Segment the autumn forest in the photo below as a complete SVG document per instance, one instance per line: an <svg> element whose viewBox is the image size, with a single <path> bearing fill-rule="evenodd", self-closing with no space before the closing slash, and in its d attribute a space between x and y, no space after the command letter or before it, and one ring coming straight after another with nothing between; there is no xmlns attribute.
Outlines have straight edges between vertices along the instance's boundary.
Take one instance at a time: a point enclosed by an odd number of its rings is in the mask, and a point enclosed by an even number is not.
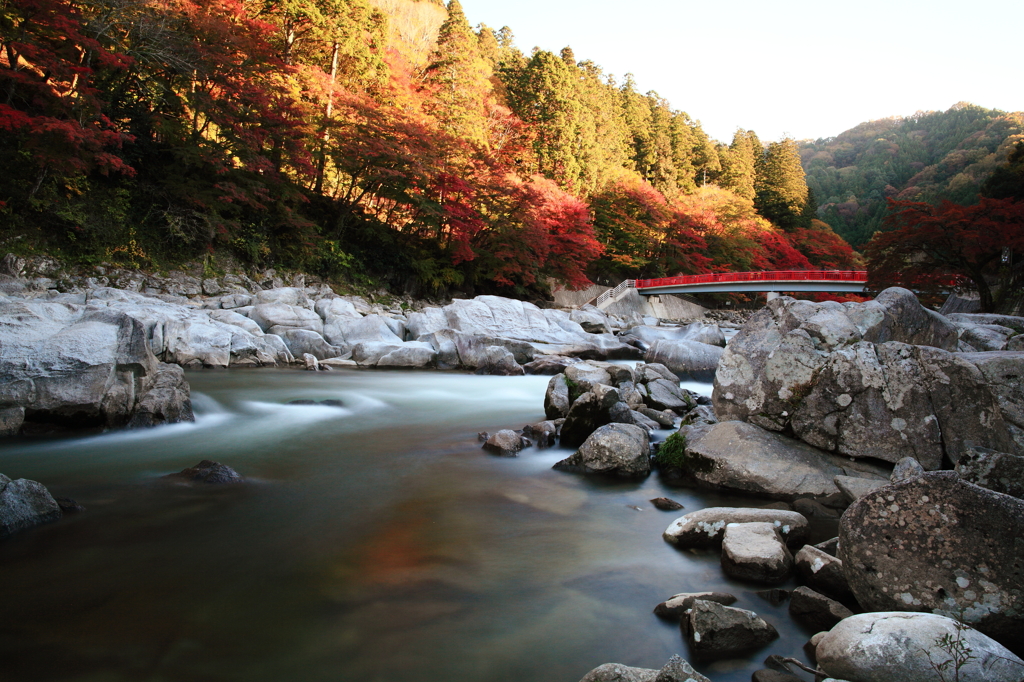
<svg viewBox="0 0 1024 682"><path fill-rule="evenodd" d="M866 264L850 243L893 272L914 257L870 237L921 226L912 213L948 200L961 209L985 197L1002 242L1020 238L1024 121L1016 115L963 104L945 111L869 123L830 139L761 141L753 130L739 130L727 143L710 139L697 120L652 92L640 93L629 75L618 79L570 50L522 52L511 30L471 25L458 2L399 0L3 0L0 11L0 250L48 252L81 264L112 262L156 269L227 253L247 266L302 270L341 281L369 283L421 295L495 293L523 297L543 295L551 278L573 288L637 277L765 269L853 269Z"/></svg>

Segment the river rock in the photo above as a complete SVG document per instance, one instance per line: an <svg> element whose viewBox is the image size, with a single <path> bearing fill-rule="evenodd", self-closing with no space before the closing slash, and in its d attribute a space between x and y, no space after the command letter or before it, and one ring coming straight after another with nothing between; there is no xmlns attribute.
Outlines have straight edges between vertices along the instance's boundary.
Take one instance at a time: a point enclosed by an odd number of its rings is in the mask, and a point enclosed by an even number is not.
<svg viewBox="0 0 1024 682"><path fill-rule="evenodd" d="M959 628L955 620L939 615L918 613L875 612L856 615L844 619L821 638L815 650L818 664L829 676L859 682L934 682L939 679L954 679L954 673L961 680L993 682L1019 682L1024 670L1024 662L997 642L972 628ZM972 657L956 671L950 665L951 653L940 644L946 636L969 647ZM946 665L946 678L937 674L936 667Z"/></svg>
<svg viewBox="0 0 1024 682"><path fill-rule="evenodd" d="M482 374L504 376L521 376L525 374L524 369L517 363L514 354L502 346L487 346L484 351L475 372L477 374Z"/></svg>
<svg viewBox="0 0 1024 682"><path fill-rule="evenodd" d="M784 581L790 575L793 565L793 557L780 536L778 530L773 523L764 522L728 523L723 534L721 563L724 573L731 578L755 582L771 584Z"/></svg>
<svg viewBox="0 0 1024 682"><path fill-rule="evenodd" d="M578 447L599 427L614 421L610 411L621 401L617 390L613 387L597 384L589 391L581 395L573 401L566 415L560 434L560 443L566 447Z"/></svg>
<svg viewBox="0 0 1024 682"><path fill-rule="evenodd" d="M889 481L894 483L916 477L924 473L924 469L918 461L912 457L903 457L895 465Z"/></svg>
<svg viewBox="0 0 1024 682"><path fill-rule="evenodd" d="M179 366L161 363L154 374L152 385L138 402L127 423L127 427L132 428L148 427L166 424L195 421L190 398L190 387L185 378L184 372Z"/></svg>
<svg viewBox="0 0 1024 682"><path fill-rule="evenodd" d="M1024 379L1024 350L984 353L961 353L959 357L973 364L982 374L999 407L1003 420L1007 425L1013 444L1008 446L989 442L981 438L971 438L971 444L1003 451L1024 455Z"/></svg>
<svg viewBox="0 0 1024 682"><path fill-rule="evenodd" d="M508 429L503 429L486 439L482 447L489 452L496 455L506 457L515 457L528 444L518 432Z"/></svg>
<svg viewBox="0 0 1024 682"><path fill-rule="evenodd" d="M279 287L270 289L257 291L255 296L257 304L280 304L292 307L300 307L308 310L313 308L304 290L297 287Z"/></svg>
<svg viewBox="0 0 1024 682"><path fill-rule="evenodd" d="M352 302L339 297L332 298L324 298L315 302L314 311L324 320L325 324L329 323L334 317L355 318L362 317L356 309Z"/></svg>
<svg viewBox="0 0 1024 682"><path fill-rule="evenodd" d="M889 472L860 463L854 463L795 440L745 422L729 421L711 425L705 430L694 432L691 425L685 449L685 473L698 483L705 486L744 492L789 501L802 497L811 497L834 505L843 498L833 479L840 474L886 480Z"/></svg>
<svg viewBox="0 0 1024 682"><path fill-rule="evenodd" d="M678 620L691 608L694 602L699 599L718 603L727 606L736 602L736 597L728 593L714 592L692 592L688 593L681 593L674 595L664 602L657 605L654 610L655 615L665 619Z"/></svg>
<svg viewBox="0 0 1024 682"><path fill-rule="evenodd" d="M676 654L659 670L630 667L615 663L605 664L596 668L583 677L579 682L711 682L708 678L695 671L689 663Z"/></svg>
<svg viewBox="0 0 1024 682"><path fill-rule="evenodd" d="M547 420L540 422L525 426L523 430L523 435L534 443L537 447L542 448L551 447L556 444L559 425L556 420Z"/></svg>
<svg viewBox="0 0 1024 682"><path fill-rule="evenodd" d="M669 498L663 497L660 497L649 500L657 509L664 511L676 511L684 508L683 505Z"/></svg>
<svg viewBox="0 0 1024 682"><path fill-rule="evenodd" d="M870 479L840 475L834 477L834 482L846 500L850 503L874 491L883 486L888 485L890 481L879 479Z"/></svg>
<svg viewBox="0 0 1024 682"><path fill-rule="evenodd" d="M193 483L213 485L232 484L243 483L244 479L231 467L211 460L203 460L196 465L185 469L180 472L165 476L165 478L191 484Z"/></svg>
<svg viewBox="0 0 1024 682"><path fill-rule="evenodd" d="M754 612L727 606L704 600L695 600L687 617L681 619L682 628L688 639L692 650L700 654L718 657L736 654L765 646L779 636L775 628L766 622Z"/></svg>
<svg viewBox="0 0 1024 682"><path fill-rule="evenodd" d="M571 321L579 324L584 331L595 334L610 333L612 330L607 315L601 310L595 306L591 305L587 305L582 308L571 311L569 317Z"/></svg>
<svg viewBox="0 0 1024 682"><path fill-rule="evenodd" d="M869 457L894 463L906 456L914 456L927 471L941 468L945 458L955 463L963 453L965 441L1004 450L1013 445L999 406L989 387L989 382L976 366L960 355L925 346L913 346L896 342L873 344L862 342L834 351L818 370L814 384L803 400L792 408L791 425L797 438L822 449L853 457Z"/></svg>
<svg viewBox="0 0 1024 682"><path fill-rule="evenodd" d="M786 543L792 546L801 546L806 539L808 531L808 523L806 518L796 512L774 509L741 508L729 507L708 507L682 516L673 521L663 534L663 538L668 542L682 548L697 548L716 547L721 544L726 526L733 523L769 523L778 529Z"/></svg>
<svg viewBox="0 0 1024 682"><path fill-rule="evenodd" d="M322 335L306 329L286 328L279 331L278 335L282 338L292 355L298 357L308 354L319 360L341 356L347 351L347 347L339 347L328 344Z"/></svg>
<svg viewBox="0 0 1024 682"><path fill-rule="evenodd" d="M955 469L962 479L993 491L1024 499L1024 456L998 452L972 445L958 462Z"/></svg>
<svg viewBox="0 0 1024 682"><path fill-rule="evenodd" d="M554 465L555 469L585 473L611 474L619 477L632 478L643 478L650 474L650 451L647 432L643 429L634 425L624 424L607 424L594 431L574 454ZM562 429L563 435L568 422L568 418Z"/></svg>
<svg viewBox="0 0 1024 682"><path fill-rule="evenodd" d="M376 363L376 367L417 368L431 367L435 362L438 354L429 344L418 342L403 342L400 346L381 356Z"/></svg>
<svg viewBox="0 0 1024 682"><path fill-rule="evenodd" d="M584 361L566 367L564 374L567 384L573 388L573 393L580 395L591 390L597 384L612 386L612 376L605 368L593 363Z"/></svg>
<svg viewBox="0 0 1024 682"><path fill-rule="evenodd" d="M562 374L569 365L580 362L579 358L574 358L559 356L543 356L521 366L526 374L537 375L555 375Z"/></svg>
<svg viewBox="0 0 1024 682"><path fill-rule="evenodd" d="M37 525L60 519L62 515L60 507L45 487L37 482L25 479L12 480L0 473L0 540L12 534Z"/></svg>
<svg viewBox="0 0 1024 682"><path fill-rule="evenodd" d="M364 317L355 318L346 316L337 316L330 318L320 331L329 344L334 346L343 347L352 347L359 343L377 343L398 346L403 343L403 339L394 333L384 317L375 314L371 314Z"/></svg>
<svg viewBox="0 0 1024 682"><path fill-rule="evenodd" d="M544 404L545 416L549 419L556 419L563 418L568 414L571 403L569 393L569 389L563 374L557 374L549 381L545 395Z"/></svg>
<svg viewBox="0 0 1024 682"><path fill-rule="evenodd" d="M852 611L837 601L815 591L805 586L800 586L791 592L789 608L789 612L792 617L811 629L821 631L830 629L843 619L853 615Z"/></svg>
<svg viewBox="0 0 1024 682"><path fill-rule="evenodd" d="M850 587L861 606L871 611L929 611L954 615L1015 651L1024 651L1024 501L962 481L953 471L932 472L885 487L851 505L841 518L839 552Z"/></svg>
<svg viewBox="0 0 1024 682"><path fill-rule="evenodd" d="M279 302L269 302L255 305L249 312L248 316L259 325L264 332L277 334L286 329L306 329L322 335L324 331L324 322L315 312L306 308Z"/></svg>
<svg viewBox="0 0 1024 682"><path fill-rule="evenodd" d="M745 420L773 430L785 429L794 408L801 403L814 384L815 375L831 353L860 341L878 344L893 341L956 350L958 332L953 324L941 316L923 308L911 292L893 287L884 291L873 301L858 304L816 303L779 296L752 316L726 348L716 372L713 398L717 413L722 420Z"/></svg>
<svg viewBox="0 0 1024 682"><path fill-rule="evenodd" d="M724 351L720 347L696 341L685 341L656 340L646 353L644 357L647 362L663 364L678 376L691 378L695 380L710 380L713 376L719 361Z"/></svg>
<svg viewBox="0 0 1024 682"><path fill-rule="evenodd" d="M0 299L0 410L4 410L7 433L14 432L14 423L23 418L17 429L88 428L107 428L124 426L130 421L140 402L155 385L162 366L153 354L144 324L126 313L102 304L83 307L41 302ZM186 419L192 413L181 405L180 415ZM156 395L148 403L151 407L161 403ZM165 404L169 415L174 408Z"/></svg>
<svg viewBox="0 0 1024 682"><path fill-rule="evenodd" d="M647 393L644 397L644 403L649 407L656 410L669 410L681 414L686 412L697 405L691 396L680 388L678 383L661 378L656 378L645 383Z"/></svg>
<svg viewBox="0 0 1024 682"><path fill-rule="evenodd" d="M806 545L797 552L794 558L795 565L801 581L817 592L840 601L850 601L853 597L843 569L843 562L836 557L815 546Z"/></svg>

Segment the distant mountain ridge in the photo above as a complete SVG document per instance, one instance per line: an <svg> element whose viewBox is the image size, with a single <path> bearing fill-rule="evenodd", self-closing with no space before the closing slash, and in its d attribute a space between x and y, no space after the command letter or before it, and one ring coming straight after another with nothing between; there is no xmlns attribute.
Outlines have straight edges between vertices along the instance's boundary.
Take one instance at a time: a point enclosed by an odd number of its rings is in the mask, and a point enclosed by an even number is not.
<svg viewBox="0 0 1024 682"><path fill-rule="evenodd" d="M997 166L1004 164L1015 143L1024 139L1024 113L995 110L961 102L944 112L920 112L908 117L894 117L863 123L832 138L800 142L800 154L808 185L818 203L818 216L855 247L863 246L881 225L886 213L886 198L931 202L944 199L963 204L975 204L981 185Z"/></svg>

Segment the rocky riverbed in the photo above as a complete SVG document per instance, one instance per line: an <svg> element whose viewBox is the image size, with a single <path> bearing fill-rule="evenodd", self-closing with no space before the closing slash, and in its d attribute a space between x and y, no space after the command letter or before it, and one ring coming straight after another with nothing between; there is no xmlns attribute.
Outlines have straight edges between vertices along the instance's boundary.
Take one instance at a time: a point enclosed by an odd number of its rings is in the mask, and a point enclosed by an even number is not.
<svg viewBox="0 0 1024 682"><path fill-rule="evenodd" d="M196 294L142 280L130 291L87 281L60 290L37 278L25 279L9 257L0 300L0 430L6 434L133 428L191 420L189 388L181 368L303 367L317 371L340 367L448 369L490 374L551 374L544 406L547 421L485 435L485 450L510 457L532 444L575 448L554 466L566 475L642 479L653 472L674 484L748 495L751 506L695 510L670 523L663 537L675 548L719 547L724 575L767 590L795 575L804 586L772 596L789 599L791 617L818 630L808 663L768 660L777 669L754 679L809 679L799 666L818 665L818 673L853 682L892 678L876 653L907 637L919 644L895 669L930 674L951 655L942 632L967 640L976 657L959 664L962 674L1020 681L1024 603L1024 501L1024 383L1024 318L961 315L945 318L921 307L910 292L893 288L867 304L817 304L780 297L752 317L727 347L719 325L700 323L662 327L656 320L614 318L593 307L559 311L489 295L436 306L384 309L358 297L339 296L323 285L286 286L249 280L201 282ZM775 628L758 614L702 594L666 595L657 612L680 623L680 644L694 662L770 650ZM61 507L38 482L0 478L0 534L8 535L60 517ZM672 659L662 671L603 665L583 679L702 679L683 659ZM839 519L839 535L834 541L807 546L799 529L827 518ZM679 380L714 376L712 401L682 390Z"/></svg>

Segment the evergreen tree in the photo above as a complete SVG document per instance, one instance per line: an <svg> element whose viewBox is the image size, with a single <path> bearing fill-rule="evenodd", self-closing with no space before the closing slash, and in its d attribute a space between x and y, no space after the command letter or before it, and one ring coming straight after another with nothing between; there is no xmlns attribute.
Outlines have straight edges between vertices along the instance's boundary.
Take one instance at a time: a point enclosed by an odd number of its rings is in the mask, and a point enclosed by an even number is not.
<svg viewBox="0 0 1024 682"><path fill-rule="evenodd" d="M792 139L787 138L779 142L770 143L761 158L761 162L757 165L755 206L761 215L784 230L791 231L797 228L806 226L805 209L808 202L808 189L797 146Z"/></svg>
<svg viewBox="0 0 1024 682"><path fill-rule="evenodd" d="M477 37L470 28L458 0L450 0L448 7L448 17L440 27L436 48L425 71L424 81L436 90L430 109L445 131L481 147L487 147L487 102L491 92L491 70L486 61L480 54Z"/></svg>
<svg viewBox="0 0 1024 682"><path fill-rule="evenodd" d="M751 131L737 130L730 146L719 148L722 170L718 180L719 186L731 190L736 194L750 200L755 198L756 161L761 156L760 149L755 150L754 145L756 138Z"/></svg>

